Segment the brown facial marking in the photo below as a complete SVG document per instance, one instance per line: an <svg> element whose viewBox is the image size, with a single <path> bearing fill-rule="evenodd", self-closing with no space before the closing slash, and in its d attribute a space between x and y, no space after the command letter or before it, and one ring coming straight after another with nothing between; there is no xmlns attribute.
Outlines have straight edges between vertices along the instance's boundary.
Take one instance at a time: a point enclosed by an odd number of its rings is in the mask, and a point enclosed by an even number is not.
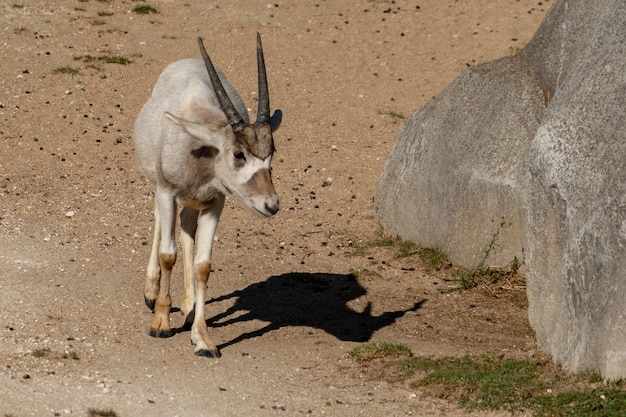
<svg viewBox="0 0 626 417"><path fill-rule="evenodd" d="M195 149L191 151L191 155L195 157L196 158L215 158L219 152L217 148L210 146L202 146L199 148Z"/></svg>
<svg viewBox="0 0 626 417"><path fill-rule="evenodd" d="M263 160L270 156L274 151L274 146L270 125L248 125L241 131L236 133L236 142L244 146L256 157Z"/></svg>
<svg viewBox="0 0 626 417"><path fill-rule="evenodd" d="M261 195L270 195L275 194L275 190L271 179L271 175L268 169L261 169L252 176L245 185L246 189L254 191L254 194Z"/></svg>

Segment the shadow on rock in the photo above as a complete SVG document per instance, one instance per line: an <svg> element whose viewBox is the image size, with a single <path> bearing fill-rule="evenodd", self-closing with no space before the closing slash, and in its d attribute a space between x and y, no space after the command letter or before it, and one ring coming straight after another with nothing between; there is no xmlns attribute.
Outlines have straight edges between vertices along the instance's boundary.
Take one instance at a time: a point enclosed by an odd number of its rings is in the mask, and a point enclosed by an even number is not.
<svg viewBox="0 0 626 417"><path fill-rule="evenodd" d="M350 301L367 294L366 289L361 286L353 275L348 275L317 273L290 273L271 277L264 282L253 284L246 288L221 297L210 300L206 303L217 302L237 297L234 305L223 313L207 320L207 326L217 328L244 321L259 320L270 323L255 331L243 334L234 339L219 346L220 349L286 326L306 326L321 329L343 341L367 342L374 332L393 323L409 311L415 311L421 307L426 300L417 301L410 309L388 312L372 317L370 303L360 312L355 311L346 304Z"/></svg>

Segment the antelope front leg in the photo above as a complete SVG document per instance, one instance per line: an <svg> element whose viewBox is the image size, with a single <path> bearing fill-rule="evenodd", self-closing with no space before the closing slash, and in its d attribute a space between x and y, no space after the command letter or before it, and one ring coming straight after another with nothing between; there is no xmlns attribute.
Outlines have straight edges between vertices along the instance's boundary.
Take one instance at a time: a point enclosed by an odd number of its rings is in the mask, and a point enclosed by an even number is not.
<svg viewBox="0 0 626 417"><path fill-rule="evenodd" d="M209 336L205 320L205 305L207 284L211 268L211 258L213 242L220 215L224 205L225 198L222 196L216 200L211 208L202 211L198 217L197 244L197 251L194 263L195 299L195 312L191 332L191 336L192 342L195 346L195 354L199 356L213 357L218 358L222 355Z"/></svg>
<svg viewBox="0 0 626 417"><path fill-rule="evenodd" d="M160 240L158 254L161 274L158 291L154 305L154 316L150 326L149 335L155 337L169 337L173 334L171 330L169 319L171 306L170 287L171 272L176 260L175 225L176 204L173 197L157 189L155 198L157 203L160 220Z"/></svg>

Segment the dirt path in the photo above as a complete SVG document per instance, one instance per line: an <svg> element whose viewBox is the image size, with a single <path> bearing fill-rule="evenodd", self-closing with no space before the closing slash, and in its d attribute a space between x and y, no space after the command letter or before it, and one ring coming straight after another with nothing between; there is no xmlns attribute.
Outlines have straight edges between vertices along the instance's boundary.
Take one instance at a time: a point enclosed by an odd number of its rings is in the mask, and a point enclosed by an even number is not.
<svg viewBox="0 0 626 417"><path fill-rule="evenodd" d="M424 396L411 386L370 379L346 353L367 340L402 342L419 355L450 355L485 352L530 354L534 339L521 304L476 292L447 294L440 289L449 284L428 274L415 257L396 259L393 248L371 248L355 256L354 249L381 238L370 204L386 157L407 117L443 89L467 67L512 53L529 41L550 3L524 0L422 1L220 1L150 2L159 14L139 15L130 11L140 3L131 1L14 1L0 4L0 271L0 414L15 416L85 416L89 408L112 409L120 416L416 415L433 416L465 415L452 403ZM208 322L224 356L219 361L195 357L186 331L164 340L151 339L146 332L150 317L142 298L143 277L151 239L153 196L136 168L131 137L133 122L162 68L175 59L198 56L195 38L199 36L251 108L255 108L256 91L254 33L262 32L273 106L282 108L285 121L275 136L278 150L273 167L282 210L271 220L261 220L230 198L220 226L209 290ZM178 265L173 289L174 307L180 304L182 273ZM133 62L125 66L92 58L121 55ZM173 327L182 325L181 315L173 314Z"/></svg>

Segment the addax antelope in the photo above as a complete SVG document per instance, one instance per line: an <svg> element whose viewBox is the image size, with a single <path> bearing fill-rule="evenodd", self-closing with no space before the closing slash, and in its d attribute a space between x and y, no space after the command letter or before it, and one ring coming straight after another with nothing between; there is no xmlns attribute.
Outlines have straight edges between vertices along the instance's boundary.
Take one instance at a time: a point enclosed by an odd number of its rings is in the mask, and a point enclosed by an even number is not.
<svg viewBox="0 0 626 417"><path fill-rule="evenodd" d="M198 38L199 48L203 59L185 59L169 64L159 77L152 94L141 110L134 127L134 145L141 171L153 188L155 196L153 243L147 268L144 290L145 303L155 312L149 331L153 337L167 337L172 335L170 324L170 278L176 258L175 228L178 205L182 207L180 215L184 270L184 293L181 306L186 325L191 324L191 338L198 356L221 357L220 352L209 336L205 322L205 304L207 284L211 268L211 260L214 237L227 194L236 196L260 216L267 217L274 215L279 210L279 200L272 181L270 165L274 151L273 133L280 124L282 113L277 109L270 118L270 102L261 39L257 33L258 89L258 103L257 120L252 125L243 101L221 71L215 68L204 47L202 39Z"/></svg>

